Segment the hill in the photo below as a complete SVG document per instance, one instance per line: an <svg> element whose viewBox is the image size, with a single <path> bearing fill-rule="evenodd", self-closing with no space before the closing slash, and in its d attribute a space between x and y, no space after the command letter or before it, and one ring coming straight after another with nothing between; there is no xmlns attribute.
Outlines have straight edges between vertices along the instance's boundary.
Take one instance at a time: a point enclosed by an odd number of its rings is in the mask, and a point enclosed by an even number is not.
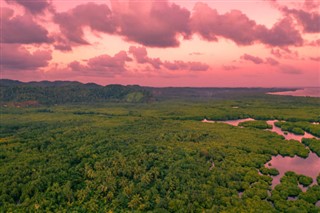
<svg viewBox="0 0 320 213"><path fill-rule="evenodd" d="M30 82L26 83L7 79L0 79L0 99L2 103L14 102L23 103L44 104L82 103L109 102L109 101L116 102L142 102L146 101L151 97L150 92L143 88L135 85L131 86L113 85L102 86L92 83L85 84L74 81L56 81L52 82L48 81L34 82Z"/></svg>

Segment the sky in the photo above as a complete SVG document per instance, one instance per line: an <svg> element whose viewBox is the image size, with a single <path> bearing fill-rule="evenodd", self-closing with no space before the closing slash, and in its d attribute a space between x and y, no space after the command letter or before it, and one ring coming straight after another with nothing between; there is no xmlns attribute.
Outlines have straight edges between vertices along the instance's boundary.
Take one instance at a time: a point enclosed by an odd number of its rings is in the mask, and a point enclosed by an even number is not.
<svg viewBox="0 0 320 213"><path fill-rule="evenodd" d="M215 87L315 87L320 85L320 0L212 0L208 1L188 0L98 0L94 1L72 0L1 0L0 26L1 34L0 43L0 78L12 79L24 81L61 80L79 81L85 83L92 82L103 85L112 84L138 84L144 86L164 87L168 86Z"/></svg>

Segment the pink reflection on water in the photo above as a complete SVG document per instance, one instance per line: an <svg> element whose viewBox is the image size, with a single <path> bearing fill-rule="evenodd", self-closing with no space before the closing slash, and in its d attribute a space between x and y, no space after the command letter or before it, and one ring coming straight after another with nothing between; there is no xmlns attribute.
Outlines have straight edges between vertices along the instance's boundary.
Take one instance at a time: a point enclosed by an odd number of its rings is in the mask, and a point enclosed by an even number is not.
<svg viewBox="0 0 320 213"><path fill-rule="evenodd" d="M234 126L238 126L239 124L239 123L248 121L252 121L256 120L251 118L247 118L245 119L230 120L222 121L213 121L211 120L203 119L202 122L207 123L224 123Z"/></svg>
<svg viewBox="0 0 320 213"><path fill-rule="evenodd" d="M222 123L226 123L230 125L237 126L240 124L238 123L249 121L253 121L256 119L249 118L245 118L247 119L243 119L233 120L221 121Z"/></svg>
<svg viewBox="0 0 320 213"><path fill-rule="evenodd" d="M320 97L320 88L303 88L305 89L300 89L293 91L276 92L271 92L266 94L279 95L296 96L302 96L307 97L305 96L314 97Z"/></svg>
<svg viewBox="0 0 320 213"><path fill-rule="evenodd" d="M300 142L302 141L302 138L317 138L309 133L305 132L304 135L296 135L292 133L288 132L286 134L280 129L282 128L276 127L274 123L278 121L279 120L270 120L266 122L270 125L272 125L272 129L268 131L270 131L274 132L285 137L286 140L292 140L290 139L296 140Z"/></svg>
<svg viewBox="0 0 320 213"><path fill-rule="evenodd" d="M275 156L272 157L271 161L265 164L266 167L271 168L275 168L279 171L279 175L273 177L272 186L273 187L281 182L279 181L286 171L292 171L298 174L302 174L310 177L313 178L314 183L316 183L316 179L317 177L320 173L320 158L314 153L310 152L308 157L306 158L305 159L297 156L293 157L284 157L279 155ZM268 165L271 164L270 166Z"/></svg>

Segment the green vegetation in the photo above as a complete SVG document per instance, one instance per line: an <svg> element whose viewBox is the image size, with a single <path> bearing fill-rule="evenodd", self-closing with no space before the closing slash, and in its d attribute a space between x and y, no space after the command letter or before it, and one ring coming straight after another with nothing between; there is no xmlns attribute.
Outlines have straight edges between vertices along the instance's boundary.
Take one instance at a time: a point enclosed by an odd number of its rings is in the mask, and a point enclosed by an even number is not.
<svg viewBox="0 0 320 213"><path fill-rule="evenodd" d="M247 122L242 122L238 125L240 126L253 128L262 129L272 129L272 125L267 124L266 121L245 121Z"/></svg>
<svg viewBox="0 0 320 213"><path fill-rule="evenodd" d="M274 168L270 168L262 167L261 169L260 167L260 172L264 175L268 175L275 176L279 175L279 171L278 170Z"/></svg>
<svg viewBox="0 0 320 213"><path fill-rule="evenodd" d="M313 182L312 178L302 175L300 175L298 179L299 183L306 187L307 186L308 186Z"/></svg>
<svg viewBox="0 0 320 213"><path fill-rule="evenodd" d="M149 100L151 96L150 92L139 86L108 85L104 87L93 83L87 84L82 84L78 82L59 81L55 82L37 82L23 83L18 81L4 80L0 80L0 100L8 105L19 106L35 106L44 104L46 105L72 103L81 103L112 102L144 102Z"/></svg>
<svg viewBox="0 0 320 213"><path fill-rule="evenodd" d="M1 106L0 142L0 212L111 212L177 212L318 212L315 202L320 199L319 190L319 176L317 185L310 186L306 192L302 192L297 183L308 185L310 178L289 172L281 179L281 183L272 189L272 177L279 173L277 169L263 167L275 155L307 157L309 151L303 144L293 140L287 141L275 133L259 129L265 121L250 122L246 128L235 127L224 123L200 123L203 118L217 120L252 117L259 120L276 119L299 122L319 121L319 99L272 96L254 92L247 96L239 98L235 94L232 100L225 98L222 94L219 98L202 101L168 100L154 101L154 97L148 98L148 104L144 101L141 94L150 94L139 90L122 96L114 95L121 98L114 102L99 101L94 104L69 104L29 107ZM287 200L295 196L298 200Z"/></svg>
<svg viewBox="0 0 320 213"><path fill-rule="evenodd" d="M320 186L316 185L309 187L306 192L302 192L298 185L298 178L300 183L301 175L298 175L293 172L286 172L284 176L281 179L281 183L276 186L274 190L272 190L271 195L268 199L272 202L277 210L281 212L319 212L319 208L315 207L315 203L320 199ZM298 198L295 200L290 200L289 197ZM308 179L308 176L302 179Z"/></svg>
<svg viewBox="0 0 320 213"><path fill-rule="evenodd" d="M320 158L320 141L316 139L310 138L312 139L308 138L303 138L302 141L302 143L309 147L311 151L315 152Z"/></svg>
<svg viewBox="0 0 320 213"><path fill-rule="evenodd" d="M298 135L304 135L304 131L308 132L315 136L320 137L320 125L315 125L309 122L297 121L299 122L276 122L275 125L280 128L284 131L288 131Z"/></svg>

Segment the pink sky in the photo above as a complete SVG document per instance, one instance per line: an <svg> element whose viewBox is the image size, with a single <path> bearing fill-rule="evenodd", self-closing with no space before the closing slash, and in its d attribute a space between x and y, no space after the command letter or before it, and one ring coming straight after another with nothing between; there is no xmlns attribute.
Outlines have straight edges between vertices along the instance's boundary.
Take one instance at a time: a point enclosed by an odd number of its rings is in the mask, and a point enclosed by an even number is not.
<svg viewBox="0 0 320 213"><path fill-rule="evenodd" d="M0 77L25 81L56 80L74 80L84 82L93 82L104 85L117 83L122 84L136 84L148 86L194 86L217 87L221 86L234 87L277 87L320 86L320 17L318 0L295 1L281 0L261 0L257 1L229 0L191 1L141 0L80 1L32 0L1 0L1 48Z"/></svg>

